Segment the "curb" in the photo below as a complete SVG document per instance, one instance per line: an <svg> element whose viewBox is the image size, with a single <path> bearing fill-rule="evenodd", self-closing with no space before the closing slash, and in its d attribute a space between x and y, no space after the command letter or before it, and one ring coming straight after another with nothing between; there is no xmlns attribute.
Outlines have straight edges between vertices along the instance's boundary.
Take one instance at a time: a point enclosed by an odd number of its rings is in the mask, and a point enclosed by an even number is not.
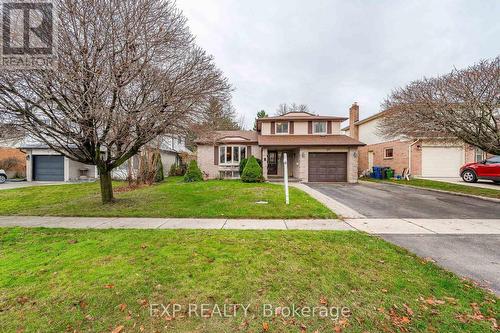
<svg viewBox="0 0 500 333"><path fill-rule="evenodd" d="M429 188L416 186L412 185L401 184L383 181L379 182L374 182L368 181L358 180L359 183L366 184L385 184L397 186L402 187L406 187L418 189L431 191L441 193L456 195L466 197L474 198L492 202L500 203L500 199L492 198L481 196L463 193L449 191Z"/></svg>

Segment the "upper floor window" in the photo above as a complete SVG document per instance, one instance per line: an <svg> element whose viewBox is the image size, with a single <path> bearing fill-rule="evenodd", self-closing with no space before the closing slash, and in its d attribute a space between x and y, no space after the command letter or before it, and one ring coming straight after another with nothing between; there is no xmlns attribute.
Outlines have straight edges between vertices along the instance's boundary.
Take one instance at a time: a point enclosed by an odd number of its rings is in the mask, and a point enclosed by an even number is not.
<svg viewBox="0 0 500 333"><path fill-rule="evenodd" d="M313 132L316 134L326 134L327 132L327 123L325 122L314 122L313 127Z"/></svg>
<svg viewBox="0 0 500 333"><path fill-rule="evenodd" d="M394 156L394 149L392 148L385 148L384 151L384 159L392 159Z"/></svg>
<svg viewBox="0 0 500 333"><path fill-rule="evenodd" d="M288 122L285 122L281 123L276 123L276 133L281 134L288 134L289 132L289 124Z"/></svg>
<svg viewBox="0 0 500 333"><path fill-rule="evenodd" d="M239 163L242 159L246 158L246 146L220 146L219 149L219 164L224 165L239 165Z"/></svg>

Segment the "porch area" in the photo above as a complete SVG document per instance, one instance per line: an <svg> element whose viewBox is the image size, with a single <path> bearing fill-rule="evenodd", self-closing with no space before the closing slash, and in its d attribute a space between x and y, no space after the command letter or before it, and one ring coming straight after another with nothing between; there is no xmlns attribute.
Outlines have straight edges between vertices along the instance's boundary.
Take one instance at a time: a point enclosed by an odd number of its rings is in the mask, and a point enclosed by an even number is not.
<svg viewBox="0 0 500 333"><path fill-rule="evenodd" d="M269 181L282 182L284 179L284 172L285 168L284 165L285 153L287 158L288 174L289 181L294 182L301 182L300 173L300 148L298 147L293 148L285 147L287 148L269 147L263 149L262 155L263 157L263 176Z"/></svg>

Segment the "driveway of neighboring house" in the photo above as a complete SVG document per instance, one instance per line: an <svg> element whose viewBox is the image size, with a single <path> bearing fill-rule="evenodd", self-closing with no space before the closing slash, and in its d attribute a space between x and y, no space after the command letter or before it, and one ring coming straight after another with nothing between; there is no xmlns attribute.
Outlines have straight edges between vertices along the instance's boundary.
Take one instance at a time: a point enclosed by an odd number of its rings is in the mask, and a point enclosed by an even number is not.
<svg viewBox="0 0 500 333"><path fill-rule="evenodd" d="M500 246L500 234L493 235L415 235L384 234L380 236L384 239L399 246L403 247L423 258L431 258L439 265L464 277L470 278L478 282L483 286L493 290L498 295L500 295Z"/></svg>
<svg viewBox="0 0 500 333"><path fill-rule="evenodd" d="M484 188L491 189L500 190L500 184L496 184L492 181L484 180L480 180L476 183L470 183L464 182L462 178L457 177L455 178L421 178L424 179L431 180L450 183L455 184L464 185L474 187Z"/></svg>
<svg viewBox="0 0 500 333"><path fill-rule="evenodd" d="M308 183L308 186L324 194L369 218L416 218L439 219L498 219L500 215L500 204L496 202L444 193L380 183L365 184Z"/></svg>
<svg viewBox="0 0 500 333"><path fill-rule="evenodd" d="M40 186L51 185L55 185L72 184L67 182L62 182L36 181L31 182L21 181L17 182L19 181L14 182L10 181L5 182L7 183L0 184L0 190L16 189L25 187Z"/></svg>

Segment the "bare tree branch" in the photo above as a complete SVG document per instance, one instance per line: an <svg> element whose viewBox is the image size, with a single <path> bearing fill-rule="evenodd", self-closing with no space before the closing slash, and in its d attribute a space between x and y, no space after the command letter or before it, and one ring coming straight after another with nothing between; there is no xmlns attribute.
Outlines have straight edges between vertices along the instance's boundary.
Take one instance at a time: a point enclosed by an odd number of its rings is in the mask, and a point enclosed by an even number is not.
<svg viewBox="0 0 500 333"><path fill-rule="evenodd" d="M111 170L117 167L134 155L146 144L161 135L182 132L202 116L211 98L227 98L230 87L222 73L215 67L212 57L195 45L186 23L186 19L171 0L60 0L58 4L60 15L58 37L58 70L34 70L2 72L0 78L0 106L13 124L49 146L73 160L97 166L100 173L103 202L109 202L113 199L110 178Z"/></svg>
<svg viewBox="0 0 500 333"><path fill-rule="evenodd" d="M490 60L484 60L473 66L461 70L455 69L449 74L435 78L427 78L413 82L404 88L396 89L386 100L383 105L385 112L379 127L379 132L387 137L405 136L410 137L443 137L453 139L459 139L492 154L500 155L500 57Z"/></svg>

